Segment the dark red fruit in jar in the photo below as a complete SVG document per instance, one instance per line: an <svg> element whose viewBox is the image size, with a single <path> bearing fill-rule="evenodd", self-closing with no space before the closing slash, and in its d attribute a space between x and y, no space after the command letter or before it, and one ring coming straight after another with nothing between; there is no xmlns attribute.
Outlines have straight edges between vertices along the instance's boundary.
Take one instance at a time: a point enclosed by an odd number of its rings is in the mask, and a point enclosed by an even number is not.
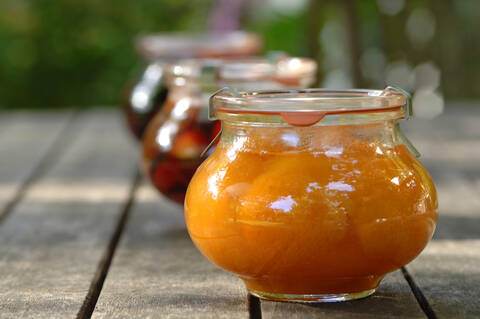
<svg viewBox="0 0 480 319"><path fill-rule="evenodd" d="M162 154L153 161L150 171L150 179L157 190L170 199L180 204L183 204L187 187L191 178L193 175L196 169L202 162L198 159L182 160L171 156Z"/></svg>
<svg viewBox="0 0 480 319"><path fill-rule="evenodd" d="M166 105L164 109L152 120L145 133L143 140L143 167L155 188L166 197L178 203L183 204L187 187L193 175L198 167L204 159L200 156L210 142L218 133L220 129L220 125L219 121L211 122L206 122L198 121L199 112L197 107L193 107L185 113L186 118L179 122L172 121L169 110L173 108L171 105ZM166 134L165 131L173 132L178 131L174 134Z"/></svg>

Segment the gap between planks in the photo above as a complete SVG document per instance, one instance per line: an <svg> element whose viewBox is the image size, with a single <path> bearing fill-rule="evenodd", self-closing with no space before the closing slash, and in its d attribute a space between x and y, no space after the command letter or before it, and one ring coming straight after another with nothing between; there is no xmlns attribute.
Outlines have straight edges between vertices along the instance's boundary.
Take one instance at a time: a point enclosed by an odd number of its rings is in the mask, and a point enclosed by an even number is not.
<svg viewBox="0 0 480 319"><path fill-rule="evenodd" d="M100 261L96 272L91 283L89 290L77 315L77 319L87 319L91 318L102 289L117 247L124 229L128 221L133 203L134 203L136 193L142 180L142 174L137 166L135 166L134 172L127 200L123 206L117 225L104 254Z"/></svg>
<svg viewBox="0 0 480 319"><path fill-rule="evenodd" d="M6 219L25 195L30 187L40 178L52 168L55 162L59 159L61 155L74 138L74 129L77 125L80 114L85 112L82 110L75 110L66 121L44 155L40 158L30 173L22 182L18 190L13 197L9 200L0 213L0 225Z"/></svg>
<svg viewBox="0 0 480 319"><path fill-rule="evenodd" d="M437 319L437 317L435 313L424 295L419 287L415 282L413 278L405 267L402 267L401 270L404 277L411 289L418 303L422 310L429 319Z"/></svg>
<svg viewBox="0 0 480 319"><path fill-rule="evenodd" d="M259 298L249 293L248 293L247 297L247 301L249 316L250 319L262 319L261 306L261 302Z"/></svg>

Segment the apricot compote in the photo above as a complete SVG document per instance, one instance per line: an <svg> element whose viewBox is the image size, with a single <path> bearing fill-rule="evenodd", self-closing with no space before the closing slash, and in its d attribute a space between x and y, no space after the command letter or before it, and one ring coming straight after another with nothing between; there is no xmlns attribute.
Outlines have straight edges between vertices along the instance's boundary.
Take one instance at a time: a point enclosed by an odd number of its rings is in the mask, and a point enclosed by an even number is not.
<svg viewBox="0 0 480 319"><path fill-rule="evenodd" d="M424 168L403 144L397 143L392 123L344 126L284 127L250 127L224 123L223 134L219 144L211 156L202 164L193 177L186 195L185 214L189 233L199 250L216 265L239 276L253 294L270 299L288 300L290 295L301 295L299 301L318 301L315 296L343 294L365 296L374 292L383 276L410 262L422 251L433 234L437 219L437 199L433 182Z"/></svg>

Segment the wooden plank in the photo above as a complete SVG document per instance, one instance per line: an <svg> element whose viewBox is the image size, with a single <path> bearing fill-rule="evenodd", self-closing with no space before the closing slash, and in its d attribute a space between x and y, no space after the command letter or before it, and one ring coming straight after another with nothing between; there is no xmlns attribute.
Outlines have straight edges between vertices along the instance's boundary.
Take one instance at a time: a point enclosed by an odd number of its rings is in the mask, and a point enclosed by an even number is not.
<svg viewBox="0 0 480 319"><path fill-rule="evenodd" d="M77 315L77 319L87 319L91 318L93 312L102 288L113 258L113 256L117 247L122 234L129 218L135 195L142 178L141 170L137 170L126 201L116 225L115 230L111 237L108 245L103 255L91 284L87 295Z"/></svg>
<svg viewBox="0 0 480 319"><path fill-rule="evenodd" d="M161 199L151 187L144 185L140 190L133 208L131 217L116 253L92 318L244 318L248 317L245 290L240 280L215 267L202 256L193 245L186 230L182 211L176 206Z"/></svg>
<svg viewBox="0 0 480 319"><path fill-rule="evenodd" d="M0 111L0 134L8 128L12 122L18 115L21 112L2 111Z"/></svg>
<svg viewBox="0 0 480 319"><path fill-rule="evenodd" d="M24 198L0 227L0 318L20 317L63 318L74 317L80 309L98 265L116 225L117 219L127 196L130 182L137 155L124 131L119 114L112 111L93 111L81 117L71 129L75 131L75 138L53 167L43 176L37 180L26 193Z"/></svg>
<svg viewBox="0 0 480 319"><path fill-rule="evenodd" d="M477 140L480 136L480 127L478 124L478 119L480 116L480 102L465 105L456 103L447 103L444 113L433 119L422 119L413 117L413 119L408 121L401 121L401 124L409 138L415 139L416 137L427 138L431 141L437 141L461 138L465 140Z"/></svg>
<svg viewBox="0 0 480 319"><path fill-rule="evenodd" d="M460 167L474 171L478 169L478 160L480 157L480 125L478 125L478 118L480 118L480 108L467 108L461 105L457 106L452 105L452 107L446 109L445 113L431 120L423 119L415 119L402 123L405 133L422 155L421 160L431 169L439 169L448 170Z"/></svg>
<svg viewBox="0 0 480 319"><path fill-rule="evenodd" d="M478 109L467 109L461 108L450 112L428 123L420 123L416 126L412 126L412 131L423 131L424 144L422 153L426 159L425 163L435 181L439 198L439 221L434 239L420 256L407 267L415 283L424 294L429 305L438 318L480 318L480 306L477 301L480 294L480 170L480 157L479 148L480 127L478 120L480 113Z"/></svg>
<svg viewBox="0 0 480 319"><path fill-rule="evenodd" d="M54 113L50 112L43 113L29 112L7 113L2 114L3 121L0 132L0 221L2 215L6 213L7 206L14 200L21 188L25 186L38 168L41 161L52 149L55 142L59 140L59 136L64 128L67 124L72 115L72 111L63 111Z"/></svg>
<svg viewBox="0 0 480 319"><path fill-rule="evenodd" d="M438 318L480 318L480 305L477 300L480 295L480 240L478 239L460 241L452 240L434 240L419 257L407 267L419 288L421 289L432 309Z"/></svg>
<svg viewBox="0 0 480 319"><path fill-rule="evenodd" d="M480 209L480 169L477 170L477 176L473 175L466 175L461 168L452 168L448 170L442 170L436 171L434 177L439 199L439 220L434 238L441 240L453 240L476 239L480 239L480 219L479 215Z"/></svg>

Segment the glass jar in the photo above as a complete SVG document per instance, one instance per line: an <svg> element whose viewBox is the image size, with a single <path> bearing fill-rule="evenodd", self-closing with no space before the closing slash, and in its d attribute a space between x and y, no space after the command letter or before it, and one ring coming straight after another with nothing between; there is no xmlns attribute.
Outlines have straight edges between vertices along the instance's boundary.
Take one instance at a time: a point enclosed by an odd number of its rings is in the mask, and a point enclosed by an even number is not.
<svg viewBox="0 0 480 319"><path fill-rule="evenodd" d="M129 84L124 92L123 102L128 125L133 134L140 139L147 124L164 103L167 95L167 88L163 80L164 68L166 63L178 60L197 57L202 58L248 56L258 54L262 48L262 41L257 35L239 31L234 32L205 34L201 35L191 35L180 33L145 35L138 38L135 45L138 53L147 64L140 74L139 78Z"/></svg>
<svg viewBox="0 0 480 319"><path fill-rule="evenodd" d="M241 278L250 292L259 297L272 300L307 302L343 301L365 297L374 293L383 277L413 260L424 248L433 235L437 220L437 195L432 179L419 161L409 151L396 121L405 117L406 97L393 90L351 90L333 91L313 90L233 93L225 90L212 97L211 115L222 122L222 133L216 149L197 170L188 188L184 209L189 234L197 247L210 261Z"/></svg>
<svg viewBox="0 0 480 319"><path fill-rule="evenodd" d="M161 111L155 116L147 127L143 140L143 170L160 193L179 204L183 204L186 190L189 182L195 171L203 160L201 156L202 152L217 135L220 129L220 121L212 122L208 120L208 97L221 86L228 85L237 89L244 89L254 87L276 88L295 87L307 87L313 82L316 69L316 64L313 60L305 58L282 57L272 60L264 58L249 58L222 60L216 59L204 60L200 59L184 61L176 64L169 65L166 70L166 79L169 84L169 93L166 101Z"/></svg>

